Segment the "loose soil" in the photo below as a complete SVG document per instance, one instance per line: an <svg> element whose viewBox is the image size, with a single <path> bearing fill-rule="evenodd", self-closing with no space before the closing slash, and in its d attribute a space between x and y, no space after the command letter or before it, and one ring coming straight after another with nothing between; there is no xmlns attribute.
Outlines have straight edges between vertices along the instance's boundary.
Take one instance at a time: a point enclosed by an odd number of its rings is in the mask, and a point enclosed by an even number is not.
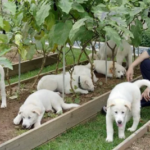
<svg viewBox="0 0 150 150"><path fill-rule="evenodd" d="M128 148L125 150L150 150L150 132L146 133L143 137L139 138Z"/></svg>
<svg viewBox="0 0 150 150"><path fill-rule="evenodd" d="M20 89L21 92L18 99L12 100L8 98L7 97L7 101L8 107L5 109L0 109L0 144L26 131L21 129L21 126L16 126L13 124L13 120L17 114L20 106L22 105L25 100L25 99L33 92L28 90L31 86L32 83L30 82L31 83L27 83L22 86L22 89ZM107 79L107 84L103 75L97 74L96 74L99 79L95 86L95 88L94 92L90 92L90 93L85 95L81 94L72 94L66 95L65 100L66 98L66 102L75 102L81 104L82 104L93 99L95 97L99 96L104 93L109 91L118 83L126 81L126 79ZM52 115L48 113L45 116L42 120L42 124L43 123L53 118L54 117L56 117L56 115ZM135 72L136 76L135 77L139 76L140 74L140 69L138 68L136 68ZM13 87L13 94L17 91L17 87ZM8 90L7 93L9 93Z"/></svg>

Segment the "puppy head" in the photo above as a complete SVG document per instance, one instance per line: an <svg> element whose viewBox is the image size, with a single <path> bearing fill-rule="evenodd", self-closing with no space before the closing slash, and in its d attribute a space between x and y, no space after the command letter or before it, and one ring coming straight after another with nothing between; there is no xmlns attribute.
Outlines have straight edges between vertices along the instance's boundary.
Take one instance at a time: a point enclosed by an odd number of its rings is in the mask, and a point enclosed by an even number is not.
<svg viewBox="0 0 150 150"><path fill-rule="evenodd" d="M112 103L107 107L110 107L111 112L113 116L118 127L122 127L125 121L125 118L127 114L130 109L131 105L130 107L130 104L126 103L116 102L118 103L114 102L116 103Z"/></svg>
<svg viewBox="0 0 150 150"><path fill-rule="evenodd" d="M91 78L87 76L80 76L80 81L83 89L90 91L94 91L94 86Z"/></svg>
<svg viewBox="0 0 150 150"><path fill-rule="evenodd" d="M114 66L116 67L115 72L116 78L123 78L124 77L126 73L126 69L122 66L118 64L119 65Z"/></svg>
<svg viewBox="0 0 150 150"><path fill-rule="evenodd" d="M22 118L22 127L25 128L30 129L32 125L34 125L36 122L38 117L41 113L41 111L37 106L33 105L27 105L25 106L21 109L19 113L21 114Z"/></svg>

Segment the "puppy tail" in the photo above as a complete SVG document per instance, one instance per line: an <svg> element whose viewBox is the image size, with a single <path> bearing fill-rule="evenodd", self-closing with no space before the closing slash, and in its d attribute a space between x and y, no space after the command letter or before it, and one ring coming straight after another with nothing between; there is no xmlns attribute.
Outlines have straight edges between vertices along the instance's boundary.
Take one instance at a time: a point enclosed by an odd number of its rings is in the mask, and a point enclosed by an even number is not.
<svg viewBox="0 0 150 150"><path fill-rule="evenodd" d="M65 110L73 108L79 107L80 105L72 103L68 104L67 103L63 103L61 104L63 109Z"/></svg>
<svg viewBox="0 0 150 150"><path fill-rule="evenodd" d="M138 80L133 83L134 84L138 86L140 89L142 86L146 86L150 88L150 81L145 79L141 79L143 80Z"/></svg>

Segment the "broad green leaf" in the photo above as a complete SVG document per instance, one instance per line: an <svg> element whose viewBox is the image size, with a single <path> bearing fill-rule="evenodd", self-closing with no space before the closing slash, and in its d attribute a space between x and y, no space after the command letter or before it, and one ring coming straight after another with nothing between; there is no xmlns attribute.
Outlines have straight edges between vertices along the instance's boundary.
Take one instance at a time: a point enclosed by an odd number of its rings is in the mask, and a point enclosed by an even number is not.
<svg viewBox="0 0 150 150"><path fill-rule="evenodd" d="M72 2L69 1L71 0L60 0L58 4L58 5L62 10L64 12L68 14L70 11L72 7L70 6L72 6Z"/></svg>
<svg viewBox="0 0 150 150"><path fill-rule="evenodd" d="M85 25L85 21L89 18L83 18L79 20L73 25L73 26L70 32L69 37L72 42L72 40L73 38L75 33L78 31L81 26Z"/></svg>
<svg viewBox="0 0 150 150"><path fill-rule="evenodd" d="M0 26L2 29L4 25L3 24L3 19L1 15L0 18Z"/></svg>
<svg viewBox="0 0 150 150"><path fill-rule="evenodd" d="M5 34L0 34L0 44L1 42L6 44L8 41L7 35Z"/></svg>
<svg viewBox="0 0 150 150"><path fill-rule="evenodd" d="M49 31L55 23L55 15L51 12L50 12L48 17L45 19L45 23L47 27L48 32Z"/></svg>
<svg viewBox="0 0 150 150"><path fill-rule="evenodd" d="M36 18L37 25L39 25L39 26L44 23L46 17L49 15L50 5L45 2L41 5L41 6L36 15L35 20Z"/></svg>
<svg viewBox="0 0 150 150"><path fill-rule="evenodd" d="M42 50L43 49L42 44L40 40L35 40L36 49L38 50Z"/></svg>
<svg viewBox="0 0 150 150"><path fill-rule="evenodd" d="M4 26L3 29L8 32L11 30L11 27L9 22L5 20L3 22Z"/></svg>
<svg viewBox="0 0 150 150"><path fill-rule="evenodd" d="M22 59L25 60L26 60L26 58L27 52L26 47L20 46L18 48L19 55L20 54Z"/></svg>
<svg viewBox="0 0 150 150"><path fill-rule="evenodd" d="M26 55L27 60L32 60L33 56L35 53L36 52L35 45L30 45L32 46L29 46L25 49L27 49L27 57Z"/></svg>
<svg viewBox="0 0 150 150"><path fill-rule="evenodd" d="M65 21L67 22L62 23L64 22L61 22L53 26L50 33L50 41L52 48L54 44L63 45L65 44L68 38L70 30L71 30L72 26L72 21Z"/></svg>
<svg viewBox="0 0 150 150"><path fill-rule="evenodd" d="M19 46L23 45L22 44L22 35L18 33L18 34L15 35L15 44Z"/></svg>
<svg viewBox="0 0 150 150"><path fill-rule="evenodd" d="M89 0L74 0L78 3L84 3L88 1Z"/></svg>
<svg viewBox="0 0 150 150"><path fill-rule="evenodd" d="M72 7L73 9L78 11L79 12L84 12L84 8L78 3L74 2L72 5Z"/></svg>
<svg viewBox="0 0 150 150"><path fill-rule="evenodd" d="M81 41L83 43L89 41L91 38L92 40L93 34L93 32L86 29L85 26L81 26L78 30L74 30L75 32L75 33L71 35L73 35L71 39L71 42L74 43L74 41Z"/></svg>
<svg viewBox="0 0 150 150"><path fill-rule="evenodd" d="M10 14L15 15L16 11L16 6L15 2L7 1L9 2L4 2L3 4L5 9L7 10L5 11L12 13Z"/></svg>
<svg viewBox="0 0 150 150"><path fill-rule="evenodd" d="M132 44L136 47L138 47L141 43L142 38L142 34L143 28L142 30L142 25L141 21L137 20L136 19L135 25L133 25L132 24L131 29L132 34L133 32L134 38L131 38L132 42Z"/></svg>
<svg viewBox="0 0 150 150"><path fill-rule="evenodd" d="M13 70L13 68L12 64L8 59L4 57L0 57L0 65L1 65L6 68L8 68L12 70Z"/></svg>
<svg viewBox="0 0 150 150"><path fill-rule="evenodd" d="M22 21L23 17L23 13L20 13L19 15L18 13L17 20L18 25L20 25Z"/></svg>
<svg viewBox="0 0 150 150"><path fill-rule="evenodd" d="M5 49L0 51L0 57L4 55L10 51L11 49L10 47L9 49Z"/></svg>
<svg viewBox="0 0 150 150"><path fill-rule="evenodd" d="M106 35L118 45L116 46L120 46L121 37L119 36L118 32L111 27L106 27L108 26L104 27L105 32L106 30Z"/></svg>

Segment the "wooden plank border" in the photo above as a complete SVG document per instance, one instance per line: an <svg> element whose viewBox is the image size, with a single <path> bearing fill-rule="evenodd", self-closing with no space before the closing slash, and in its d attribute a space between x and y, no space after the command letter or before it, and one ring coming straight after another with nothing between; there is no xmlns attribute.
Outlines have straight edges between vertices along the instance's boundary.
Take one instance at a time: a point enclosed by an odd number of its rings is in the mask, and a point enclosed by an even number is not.
<svg viewBox="0 0 150 150"><path fill-rule="evenodd" d="M126 139L113 149L114 150L125 150L127 148L135 141L139 138L141 138L144 134L148 132L148 129L150 125L150 121L149 121L140 128L132 134Z"/></svg>
<svg viewBox="0 0 150 150"><path fill-rule="evenodd" d="M42 63L43 57L39 57L34 59L33 59L29 61L27 61L21 62L21 73L23 73L34 70L40 68ZM49 65L51 65L57 62L57 55L59 54L54 53L56 54L52 54L48 56L45 63L45 67ZM18 63L14 63L16 64L13 64L13 70L10 70L9 68L9 77L11 77L17 75L18 75L18 67L19 67ZM6 75L6 70L8 69L4 68L5 72Z"/></svg>
<svg viewBox="0 0 150 150"><path fill-rule="evenodd" d="M0 145L0 150L29 150L34 148L54 138L64 132L68 129L73 127L83 122L84 122L90 118L91 119L96 114L101 111L102 107L107 104L106 103L107 99L110 93L110 91L106 93L101 95L86 103L77 108L71 110L63 114L62 115L47 122L42 124L39 128L36 128L26 132ZM140 78L142 77L140 76L135 79L136 80Z"/></svg>

